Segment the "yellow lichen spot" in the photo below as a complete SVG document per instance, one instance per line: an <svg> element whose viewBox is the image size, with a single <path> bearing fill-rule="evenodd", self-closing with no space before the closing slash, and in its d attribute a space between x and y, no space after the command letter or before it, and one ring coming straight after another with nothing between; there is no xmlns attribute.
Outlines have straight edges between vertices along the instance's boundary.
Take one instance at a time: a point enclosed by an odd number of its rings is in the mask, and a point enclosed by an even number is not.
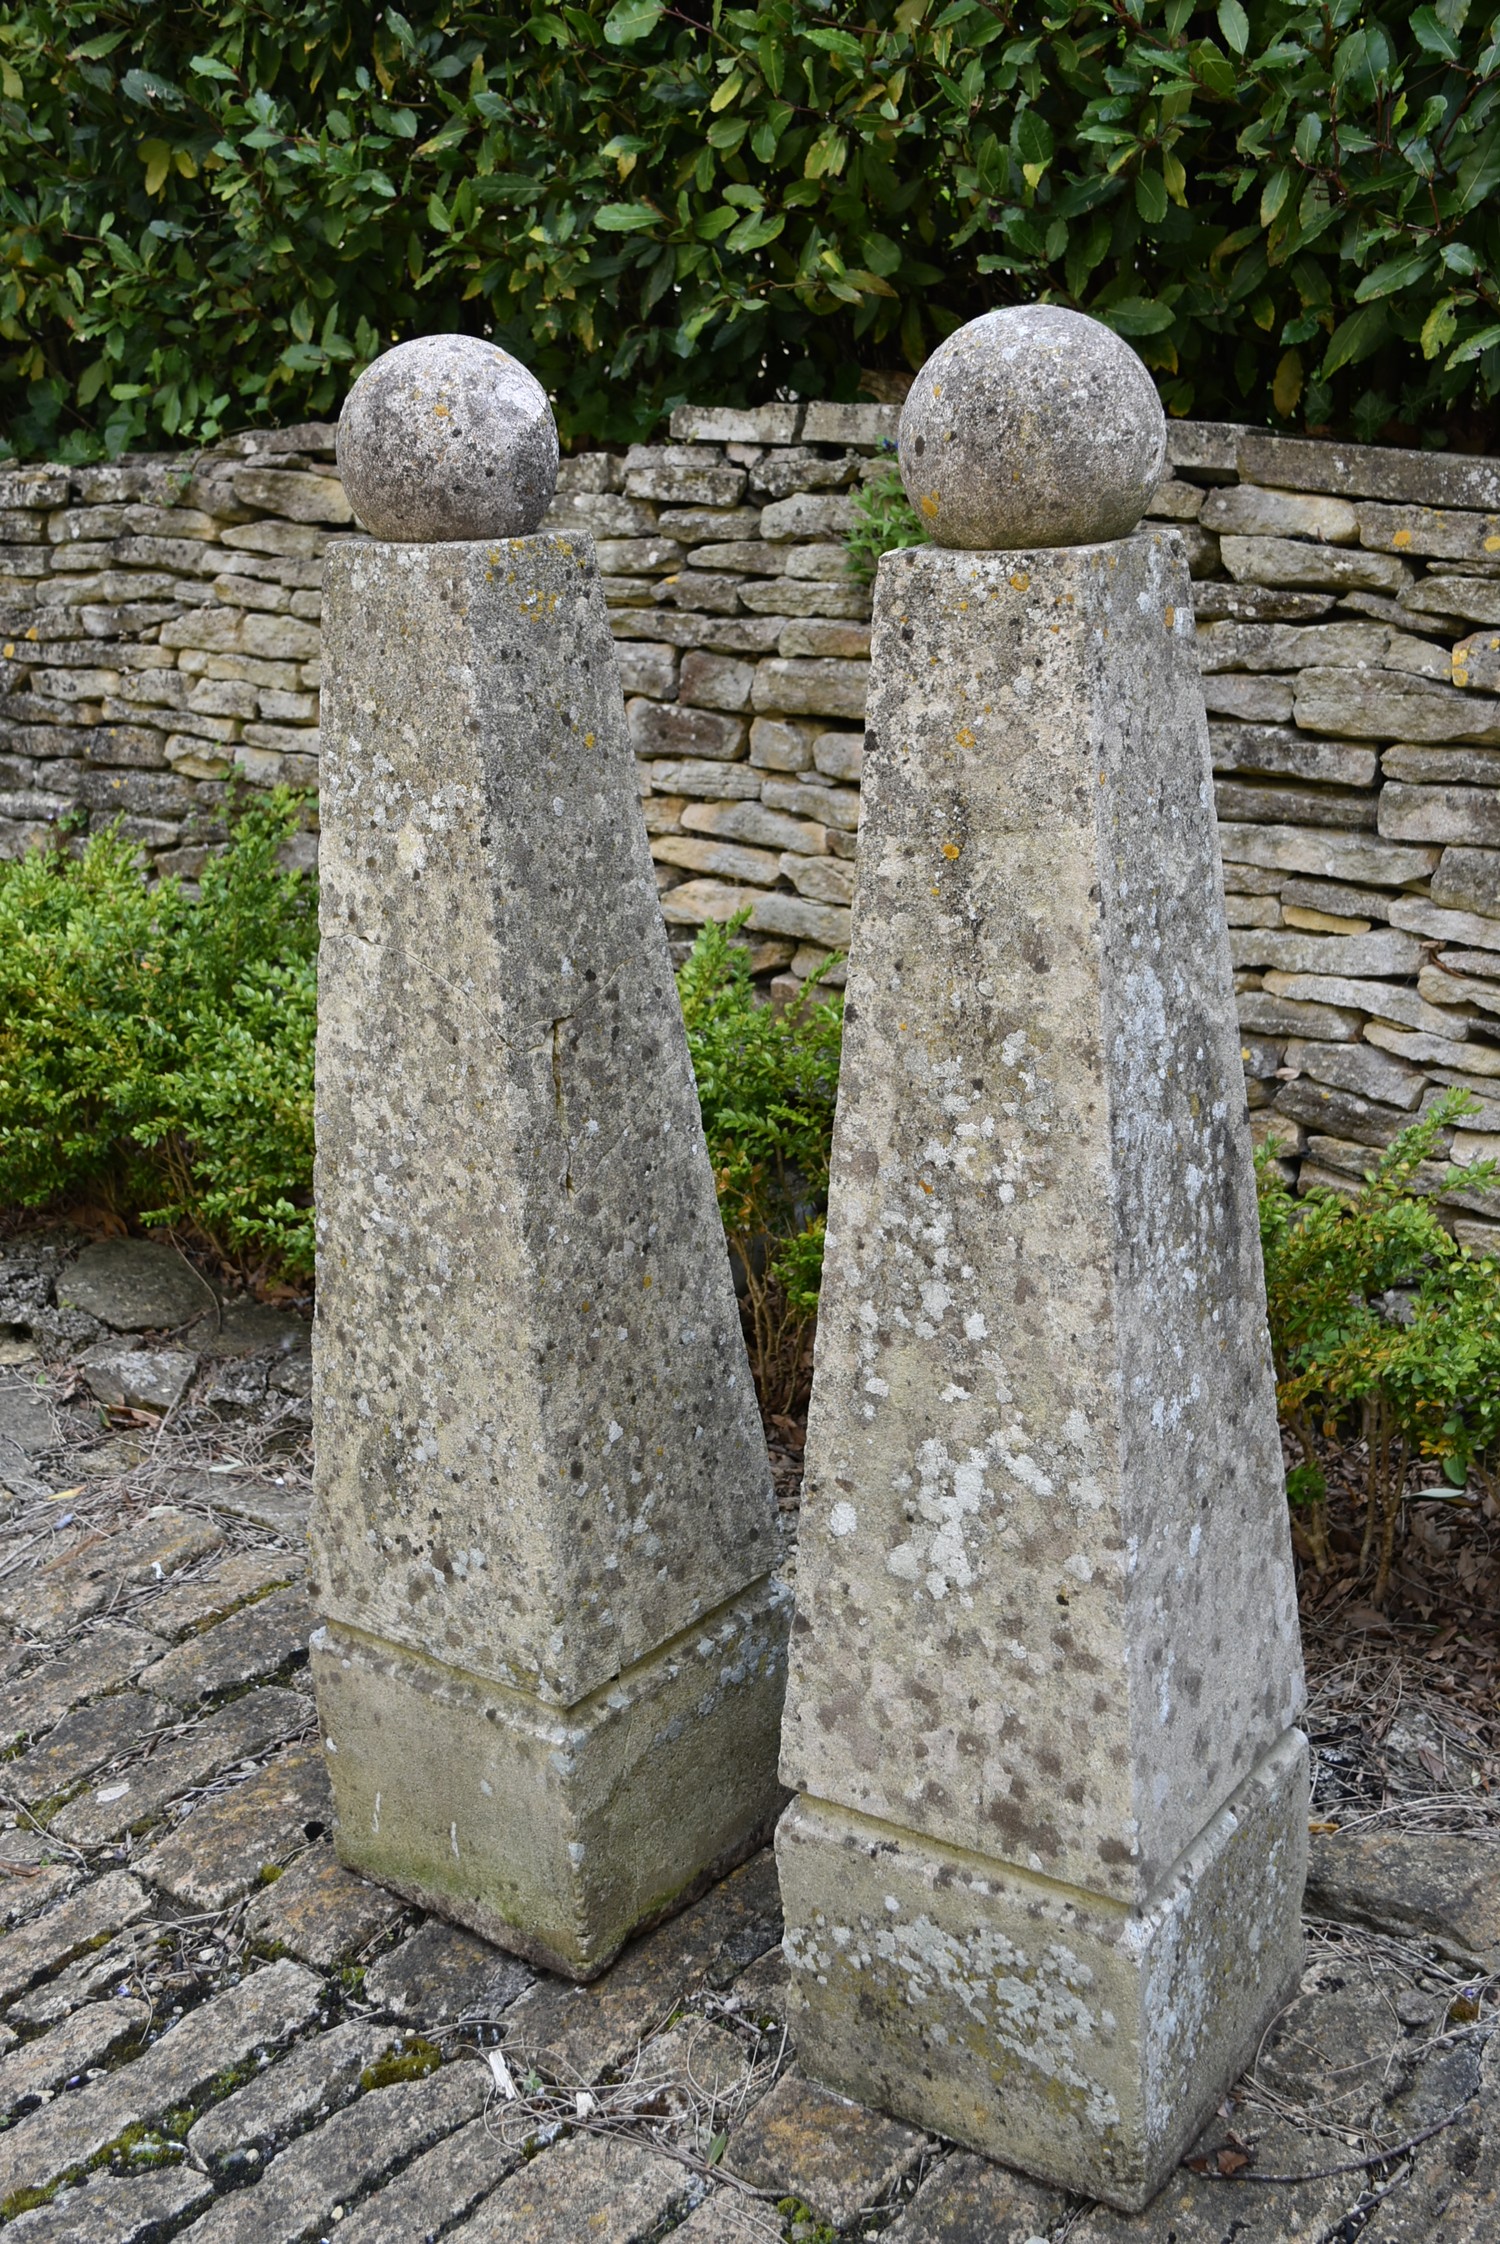
<svg viewBox="0 0 1500 2244"><path fill-rule="evenodd" d="M935 1189L924 1179L918 1179L919 1186L922 1191L930 1197Z"/></svg>
<svg viewBox="0 0 1500 2244"><path fill-rule="evenodd" d="M966 726L960 726L956 733L956 743L963 749L973 748L976 744L976 739L972 730Z"/></svg>
<svg viewBox="0 0 1500 2244"><path fill-rule="evenodd" d="M646 1273L643 1278L643 1289L650 1289L652 1285L652 1277L650 1273Z"/></svg>
<svg viewBox="0 0 1500 2244"><path fill-rule="evenodd" d="M30 641L35 642L38 638L38 630L36 626L28 627L25 637Z"/></svg>
<svg viewBox="0 0 1500 2244"><path fill-rule="evenodd" d="M941 846L943 856L950 861L955 861L961 856L961 845L946 840Z"/></svg>
<svg viewBox="0 0 1500 2244"><path fill-rule="evenodd" d="M1500 551L1500 536L1490 536L1483 541L1483 551L1488 552Z"/></svg>
<svg viewBox="0 0 1500 2244"><path fill-rule="evenodd" d="M442 418L451 417L449 408L445 403L439 402L433 406L434 417Z"/></svg>
<svg viewBox="0 0 1500 2244"><path fill-rule="evenodd" d="M592 731L585 735L584 745L588 748L592 749L596 742L596 736Z"/></svg>
<svg viewBox="0 0 1500 2244"><path fill-rule="evenodd" d="M1023 571L1014 573L1010 576L1009 581L1011 587L1019 592L1023 592L1029 588L1029 573Z"/></svg>
<svg viewBox="0 0 1500 2244"><path fill-rule="evenodd" d="M1399 550L1410 546L1412 541L1412 535L1409 530L1403 529L1395 532L1391 540L1392 548Z"/></svg>
<svg viewBox="0 0 1500 2244"><path fill-rule="evenodd" d="M905 1033L907 1025L903 1020L897 1023L898 1033Z"/></svg>
<svg viewBox="0 0 1500 2244"><path fill-rule="evenodd" d="M925 517L930 520L935 520L938 514L940 504L939 493L935 490L920 499L920 510Z"/></svg>
<svg viewBox="0 0 1500 2244"><path fill-rule="evenodd" d="M941 893L940 887L933 885L930 890L930 894L934 897L939 897Z"/></svg>
<svg viewBox="0 0 1500 2244"><path fill-rule="evenodd" d="M935 399L939 399L942 393L940 384L934 383L932 389L932 394Z"/></svg>
<svg viewBox="0 0 1500 2244"><path fill-rule="evenodd" d="M1175 607L1169 605L1164 612L1164 628L1170 632L1175 628L1176 614Z"/></svg>
<svg viewBox="0 0 1500 2244"><path fill-rule="evenodd" d="M8 642L4 645L3 652L4 659L11 659L14 655L15 650L13 642Z"/></svg>
<svg viewBox="0 0 1500 2244"><path fill-rule="evenodd" d="M1455 663L1452 673L1453 684L1458 688L1466 687L1469 683L1469 672Z"/></svg>

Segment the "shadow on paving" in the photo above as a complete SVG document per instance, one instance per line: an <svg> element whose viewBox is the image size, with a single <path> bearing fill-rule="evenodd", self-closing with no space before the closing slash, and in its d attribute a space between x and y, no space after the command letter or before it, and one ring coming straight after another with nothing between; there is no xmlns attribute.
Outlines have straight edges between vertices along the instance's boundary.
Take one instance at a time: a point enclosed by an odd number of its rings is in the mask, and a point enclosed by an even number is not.
<svg viewBox="0 0 1500 2244"><path fill-rule="evenodd" d="M1443 1810L1453 1782L1410 1698L1401 1716L1416 1745L1339 1736L1323 1799L1356 1798L1342 1770L1363 1753L1359 1814L1318 1833L1304 1985L1170 2187L1147 2213L1128 2218L1070 2199L832 2095L800 2075L790 2034L775 1875L768 1851L630 1949L590 1988L561 1983L367 1884L338 1866L307 1675L303 1539L310 1446L305 1316L216 1300L133 1241L68 1278L78 1239L55 1232L0 1243L0 1842L0 2215L17 2244L369 2244L655 2244L889 2238L892 2244L1354 2244L1487 2244L1500 2230L1500 2039L1490 2039L1500 1928L1494 1822L1471 1792L1462 1818ZM130 1357L184 1358L150 1374L178 1387L169 1411L113 1398L146 1392Z"/></svg>

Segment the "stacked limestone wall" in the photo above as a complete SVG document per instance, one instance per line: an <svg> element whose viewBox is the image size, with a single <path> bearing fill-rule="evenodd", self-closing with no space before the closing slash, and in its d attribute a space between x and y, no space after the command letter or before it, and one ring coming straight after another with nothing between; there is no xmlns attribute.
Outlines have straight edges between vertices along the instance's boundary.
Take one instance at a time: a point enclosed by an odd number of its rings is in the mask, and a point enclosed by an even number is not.
<svg viewBox="0 0 1500 2244"><path fill-rule="evenodd" d="M1151 517L1179 525L1193 571L1251 1107L1306 1181L1347 1179L1444 1085L1463 1084L1484 1102L1452 1147L1460 1161L1500 1149L1500 462L1306 442L1223 425L1179 424ZM853 494L894 438L894 407L815 405L674 414L670 443L565 461L549 527L586 527L596 539L620 655L664 912L675 933L748 907L757 969L787 992L847 941L854 876L870 596L846 569ZM316 785L321 556L333 536L354 534L325 425L241 437L209 454L0 473L0 854L118 817L161 868L191 875L222 833L230 783ZM1447 1204L1460 1235L1493 1245L1500 1201L1469 1193Z"/></svg>

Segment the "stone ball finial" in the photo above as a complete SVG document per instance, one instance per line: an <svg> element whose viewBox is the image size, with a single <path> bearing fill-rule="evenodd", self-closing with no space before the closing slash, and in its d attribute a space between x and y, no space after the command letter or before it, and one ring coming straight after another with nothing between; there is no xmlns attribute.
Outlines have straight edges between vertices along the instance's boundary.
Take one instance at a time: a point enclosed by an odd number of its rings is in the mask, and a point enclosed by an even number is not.
<svg viewBox="0 0 1500 2244"><path fill-rule="evenodd" d="M446 333L412 340L385 352L360 375L344 402L337 429L336 453L347 496L359 523L376 538L395 541L480 540L534 532L552 501L560 458L556 426L546 393L532 374L505 350L478 338Z"/></svg>
<svg viewBox="0 0 1500 2244"><path fill-rule="evenodd" d="M898 454L903 487L933 541L944 546L973 550L1071 546L1121 538L1135 529L1160 477L1166 456L1165 416L1154 384L1139 357L1115 332L1098 321L1062 307L1041 305L992 310L952 333L927 360L910 390L899 423Z"/></svg>

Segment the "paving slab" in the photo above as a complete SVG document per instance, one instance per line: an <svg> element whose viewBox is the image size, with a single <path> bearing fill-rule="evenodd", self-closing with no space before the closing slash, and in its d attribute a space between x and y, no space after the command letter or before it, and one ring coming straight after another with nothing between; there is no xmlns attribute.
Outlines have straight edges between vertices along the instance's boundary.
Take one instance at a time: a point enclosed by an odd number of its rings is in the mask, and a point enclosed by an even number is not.
<svg viewBox="0 0 1500 2244"><path fill-rule="evenodd" d="M0 2056L0 2116L8 2117L27 2098L49 2094L92 2065L96 2065L126 2042L143 2037L152 2015L149 2003L128 1997L84 2006L55 2029Z"/></svg>
<svg viewBox="0 0 1500 2244"><path fill-rule="evenodd" d="M179 1476L174 1487L179 1497L210 1505L218 1513L245 1520L285 1539L299 1550L305 1548L310 1497L307 1491L253 1479L241 1480L199 1472L188 1472Z"/></svg>
<svg viewBox="0 0 1500 2244"><path fill-rule="evenodd" d="M781 1924L773 1861L767 1849L688 1910L629 1946L604 1978L590 1986L575 1987L553 1979L543 1980L515 2005L506 2022L506 2036L544 2076L568 2084L586 2085L623 2060L697 1987L727 1984L736 1971L779 1940Z"/></svg>
<svg viewBox="0 0 1500 2244"><path fill-rule="evenodd" d="M76 1797L51 1818L51 1833L71 1846L88 1847L105 1844L129 1831L143 1829L179 1797L244 1760L254 1758L306 1730L313 1718L312 1700L296 1691L270 1686L250 1691L202 1721L161 1742L152 1754L111 1775L107 1782Z"/></svg>
<svg viewBox="0 0 1500 2244"><path fill-rule="evenodd" d="M688 2207L697 2187L689 2169L632 2141L582 2134L569 2139L511 2176L453 2236L454 2244L581 2244L647 2244L674 2212Z"/></svg>
<svg viewBox="0 0 1500 2244"><path fill-rule="evenodd" d="M289 1960L273 1964L199 2007L166 2033L131 2065L24 2118L0 2136L0 2203L22 2186L38 2188L94 2159L130 2125L151 2123L172 2108L197 2098L227 2069L288 2038L311 2021L324 1997L322 1982L313 1974Z"/></svg>
<svg viewBox="0 0 1500 2244"><path fill-rule="evenodd" d="M171 1246L138 1239L111 1239L87 1246L57 1279L56 1294L59 1307L79 1309L119 1332L175 1329L202 1315L216 1300L210 1287Z"/></svg>
<svg viewBox="0 0 1500 2244"><path fill-rule="evenodd" d="M222 1532L208 1520L166 1507L158 1507L112 1534L90 1540L35 1573L11 1577L0 1600L0 1619L38 1638L53 1639L66 1634L81 1621L109 1606L124 1590L143 1581L162 1580L220 1546Z"/></svg>
<svg viewBox="0 0 1500 2244"><path fill-rule="evenodd" d="M0 1766L0 1794L30 1806L60 1796L98 1769L126 1753L176 1715L160 1701L140 1692L126 1691L106 1698L97 1706L73 1711L23 1757Z"/></svg>
<svg viewBox="0 0 1500 2244"><path fill-rule="evenodd" d="M726 2186L718 2188L671 2234L675 2244L768 2244L783 2233L782 2221L770 2209Z"/></svg>
<svg viewBox="0 0 1500 2244"><path fill-rule="evenodd" d="M476 2207L517 2165L520 2154L491 2132L484 2118L476 2118L412 2163L404 2172L365 2201L356 2212L339 2226L339 2244L431 2244Z"/></svg>
<svg viewBox="0 0 1500 2244"><path fill-rule="evenodd" d="M1475 1963L1488 1972L1500 1971L1500 1883L1492 1843L1487 1837L1367 1830L1314 1838L1310 1847L1307 1905L1311 1912L1428 1938L1459 1961Z"/></svg>
<svg viewBox="0 0 1500 2244"><path fill-rule="evenodd" d="M159 1636L174 1641L190 1632L214 1625L253 1598L259 1598L267 1591L299 1580L303 1571L303 1561L296 1554L258 1551L236 1552L216 1565L142 1602L136 1609L137 1618Z"/></svg>
<svg viewBox="0 0 1500 2244"><path fill-rule="evenodd" d="M21 2244L162 2244L180 2222L208 2200L214 2186L206 2176L184 2167L133 2178L97 2177L84 2186L63 2192L49 2205L18 2217L6 2231L8 2243Z"/></svg>
<svg viewBox="0 0 1500 2244"><path fill-rule="evenodd" d="M255 1943L277 1947L318 1968L331 1969L405 1915L407 1904L400 1898L344 1869L337 1861L330 1843L320 1842L298 1858L286 1872L250 1903L245 1920L246 1932Z"/></svg>
<svg viewBox="0 0 1500 2244"><path fill-rule="evenodd" d="M142 1411L163 1415L173 1410L187 1392L197 1370L197 1356L179 1349L144 1349L128 1344L103 1343L85 1352L78 1360L89 1392L106 1408Z"/></svg>
<svg viewBox="0 0 1500 2244"><path fill-rule="evenodd" d="M883 2233L893 2244L1032 2244L1050 2237L1067 2208L1067 2196L968 2153L957 2153L946 2158L922 2184L911 2203Z"/></svg>
<svg viewBox="0 0 1500 2244"><path fill-rule="evenodd" d="M425 2031L479 2008L491 2016L508 2009L537 1977L532 1967L466 1932L432 1917L367 1971L364 1984L365 2000Z"/></svg>
<svg viewBox="0 0 1500 2244"><path fill-rule="evenodd" d="M22 1376L0 1377L0 1440L10 1441L27 1457L43 1454L57 1446L60 1436L50 1397L46 1389L33 1378Z"/></svg>
<svg viewBox="0 0 1500 2244"><path fill-rule="evenodd" d="M116 1870L88 1884L38 1918L0 1937L0 2003L5 2003L107 1935L147 1914L150 1898L136 1879Z"/></svg>
<svg viewBox="0 0 1500 2244"><path fill-rule="evenodd" d="M366 2069L400 2043L387 2024L354 2019L297 2045L282 2059L215 2106L191 2127L187 2139L190 2154L209 2169L246 2174L312 2123L330 2116L358 2096Z"/></svg>
<svg viewBox="0 0 1500 2244"><path fill-rule="evenodd" d="M80 1643L41 1662L23 1678L8 1685L0 1718L0 1750L8 1750L23 1739L45 1733L75 1706L89 1702L134 1677L165 1649L160 1640L138 1629L107 1623L88 1633Z"/></svg>
<svg viewBox="0 0 1500 2244"><path fill-rule="evenodd" d="M300 1587L276 1591L235 1613L203 1634L177 1646L143 1675L142 1684L183 1706L273 1676L295 1661L304 1660L313 1623L312 1608Z"/></svg>
<svg viewBox="0 0 1500 2244"><path fill-rule="evenodd" d="M1344 2243L1359 2233L1358 2227L1332 2226L1361 2199L1364 2179L1361 2175L1313 2178L1299 2185L1269 2184L1217 2174L1197 2174L1179 2169L1149 2208L1134 2216L1098 2206L1088 2208L1069 2232L1069 2244L1295 2244ZM1320 2141L1276 2118L1255 2126L1256 2165L1266 2172L1313 2175L1351 2155L1337 2139ZM1215 2122L1196 2148L1225 2142L1226 2129Z"/></svg>
<svg viewBox="0 0 1500 2244"><path fill-rule="evenodd" d="M723 2159L730 2171L757 2187L781 2190L800 2199L840 2229L861 2214L885 2204L928 2146L929 2139L916 2131L828 2091L794 2073L784 2075L732 2133Z"/></svg>
<svg viewBox="0 0 1500 2244"><path fill-rule="evenodd" d="M425 2079L371 2090L271 2160L260 2183L222 2199L184 2233L190 2244L294 2244L323 2232L349 2203L481 2111L491 2083L487 2066L462 2060Z"/></svg>
<svg viewBox="0 0 1500 2244"><path fill-rule="evenodd" d="M243 1783L205 1799L135 1865L140 1875L184 1907L213 1912L252 1889L265 1866L278 1864L331 1826L332 1808L320 1745L291 1745Z"/></svg>
<svg viewBox="0 0 1500 2244"><path fill-rule="evenodd" d="M12 2002L7 2015L19 2027L38 2030L51 2028L86 2004L114 1997L125 1998L138 1989L142 1965L164 1939L147 1917L95 1947L88 1948L77 1959Z"/></svg>

